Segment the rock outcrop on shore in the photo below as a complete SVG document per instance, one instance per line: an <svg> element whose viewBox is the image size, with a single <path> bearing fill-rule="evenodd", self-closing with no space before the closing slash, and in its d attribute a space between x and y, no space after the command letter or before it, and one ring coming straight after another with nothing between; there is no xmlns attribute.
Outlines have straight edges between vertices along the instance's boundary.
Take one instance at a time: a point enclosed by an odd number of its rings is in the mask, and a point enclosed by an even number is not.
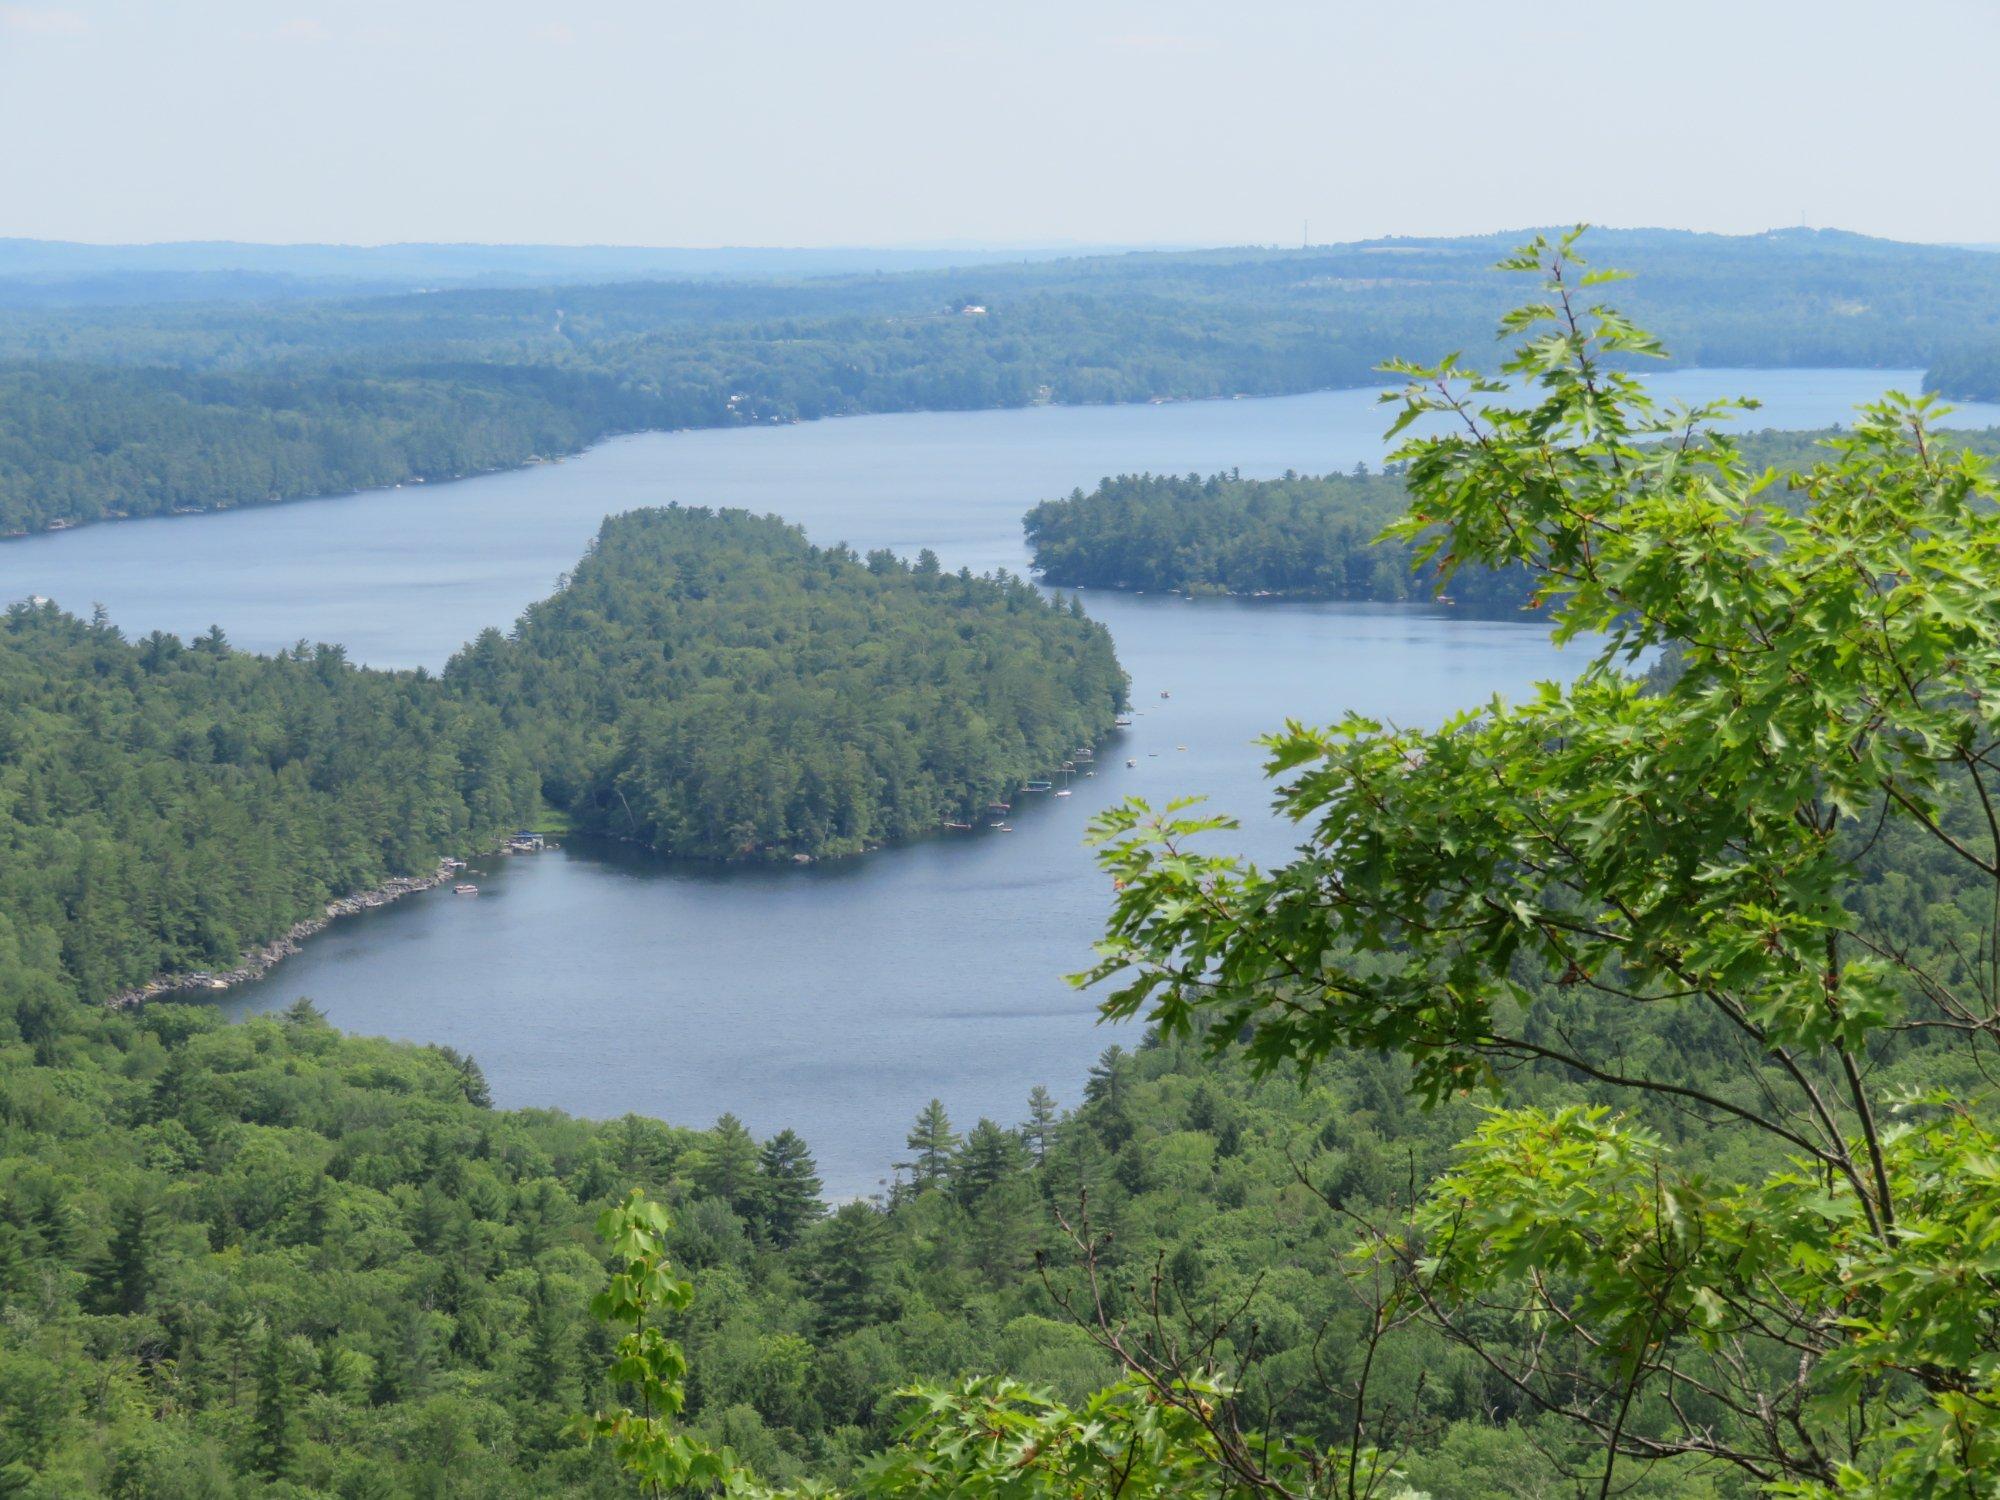
<svg viewBox="0 0 2000 1500"><path fill-rule="evenodd" d="M371 889L328 902L323 915L302 920L277 937L245 952L235 967L227 970L162 976L112 996L105 1003L114 1009L135 1006L154 999L223 990L263 977L280 961L299 952L300 943L327 927L334 920L387 905L414 892L434 888L452 878L459 865L446 860L430 876L397 877Z"/></svg>

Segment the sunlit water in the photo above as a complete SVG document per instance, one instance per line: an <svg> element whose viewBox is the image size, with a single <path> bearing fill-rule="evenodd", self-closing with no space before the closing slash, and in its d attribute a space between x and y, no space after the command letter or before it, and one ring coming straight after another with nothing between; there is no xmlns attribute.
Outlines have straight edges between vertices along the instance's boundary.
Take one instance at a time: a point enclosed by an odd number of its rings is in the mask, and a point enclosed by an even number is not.
<svg viewBox="0 0 2000 1500"><path fill-rule="evenodd" d="M897 1158L909 1120L934 1095L966 1126L982 1114L1013 1123L1036 1082L1072 1101L1095 1053L1137 1032L1097 1026L1093 1001L1061 978L1089 962L1109 893L1081 840L1090 813L1124 796L1198 792L1247 821L1232 843L1266 860L1283 856L1292 835L1269 818L1255 740L1290 716L1326 720L1348 709L1413 724L1575 669L1581 656L1554 652L1532 620L1475 618L1447 608L1132 597L1091 591L1086 606L1112 629L1142 713L1068 798L1022 797L1010 831L955 835L809 869L688 866L577 845L541 856L488 860L477 900L435 891L335 925L267 979L222 1001L233 1014L272 1009L309 994L345 1029L451 1044L477 1055L501 1104L554 1106L601 1118L632 1110L695 1125L732 1110L760 1134L790 1124L808 1135L832 1193L871 1192ZM0 600L43 593L80 612L101 601L127 633L221 625L235 644L262 649L326 638L375 665L439 664L466 638L548 592L607 513L667 500L773 511L804 525L815 541L938 551L948 567L1025 567L1019 517L1030 504L1120 471L1318 471L1380 461L1383 412L1368 391L1258 401L914 415L618 439L566 463L447 484L219 514L102 526L0 545ZM1915 388L1915 371L1681 371L1658 384L1683 399L1748 391L1765 399L1757 426L1825 426L1889 386ZM2000 408L1966 406L1954 420L1996 426Z"/></svg>

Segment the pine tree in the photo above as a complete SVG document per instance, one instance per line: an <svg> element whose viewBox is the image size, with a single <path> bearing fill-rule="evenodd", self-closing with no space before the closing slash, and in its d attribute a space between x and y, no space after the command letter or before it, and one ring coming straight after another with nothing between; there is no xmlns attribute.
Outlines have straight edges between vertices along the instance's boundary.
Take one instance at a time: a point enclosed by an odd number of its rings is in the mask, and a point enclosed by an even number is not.
<svg viewBox="0 0 2000 1500"><path fill-rule="evenodd" d="M960 1200L970 1207L978 1205L995 1189L1019 1176L1024 1169L1023 1148L1020 1137L983 1117L970 1134L955 1166L954 1185Z"/></svg>
<svg viewBox="0 0 2000 1500"><path fill-rule="evenodd" d="M952 1130L948 1116L940 1100L934 1098L920 1113L905 1141L913 1156L911 1161L901 1164L911 1172L913 1188L917 1193L948 1181L955 1155L961 1144L960 1137Z"/></svg>
<svg viewBox="0 0 2000 1500"><path fill-rule="evenodd" d="M721 1199L745 1221L754 1221L758 1211L761 1184L758 1171L758 1150L754 1139L738 1117L725 1112L694 1153L692 1177L700 1192Z"/></svg>
<svg viewBox="0 0 2000 1500"><path fill-rule="evenodd" d="M1085 1101L1093 1104L1102 1103L1116 1109L1122 1107L1125 1078L1129 1069L1130 1057L1120 1045L1114 1044L1106 1048L1088 1074L1084 1092Z"/></svg>
<svg viewBox="0 0 2000 1500"><path fill-rule="evenodd" d="M763 1225L771 1243L781 1249L794 1244L803 1231L826 1213L820 1197L822 1186L813 1158L803 1138L790 1129L781 1130L766 1143L759 1155Z"/></svg>
<svg viewBox="0 0 2000 1500"><path fill-rule="evenodd" d="M1029 1095L1029 1117L1021 1128L1022 1137L1030 1146L1037 1166L1046 1160L1049 1142L1058 1116L1058 1103L1044 1086L1036 1085Z"/></svg>
<svg viewBox="0 0 2000 1500"><path fill-rule="evenodd" d="M818 1326L822 1335L837 1335L878 1322L884 1314L884 1282L889 1253L887 1225L881 1213L865 1203L847 1203L814 1233L806 1260L809 1285L819 1309Z"/></svg>
<svg viewBox="0 0 2000 1500"><path fill-rule="evenodd" d="M1214 1097L1205 1082L1197 1082L1189 1101L1188 1126L1192 1131L1213 1132L1217 1117Z"/></svg>
<svg viewBox="0 0 2000 1500"><path fill-rule="evenodd" d="M268 1330L258 1358L256 1373L256 1397L252 1431L254 1457L257 1468L272 1479L286 1476L293 1462L297 1446L297 1416L292 1396L287 1353L275 1328Z"/></svg>
<svg viewBox="0 0 2000 1500"><path fill-rule="evenodd" d="M155 1261L155 1233L158 1208L154 1200L143 1192L136 1192L121 1201L114 1210L112 1232L104 1256L95 1269L90 1290L92 1301L100 1312L132 1315L144 1309L158 1273Z"/></svg>
<svg viewBox="0 0 2000 1500"><path fill-rule="evenodd" d="M1034 1251L1042 1211L1040 1198L1034 1184L1019 1174L1003 1179L979 1198L976 1210L971 1213L964 1243L968 1261L996 1290L1005 1288L1028 1264Z"/></svg>
<svg viewBox="0 0 2000 1500"><path fill-rule="evenodd" d="M538 1275L527 1302L526 1344L522 1357L526 1388L544 1403L558 1403L564 1398L570 1354L570 1329L563 1300L555 1291L547 1274L543 1272Z"/></svg>

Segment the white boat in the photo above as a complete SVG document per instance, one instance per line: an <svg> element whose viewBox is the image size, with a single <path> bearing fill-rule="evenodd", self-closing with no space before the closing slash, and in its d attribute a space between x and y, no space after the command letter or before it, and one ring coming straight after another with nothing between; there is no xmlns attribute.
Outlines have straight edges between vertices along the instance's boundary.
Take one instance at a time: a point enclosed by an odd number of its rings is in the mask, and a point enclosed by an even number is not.
<svg viewBox="0 0 2000 1500"><path fill-rule="evenodd" d="M454 894L462 896L476 896L480 894L479 888L476 884L468 883L459 883L454 886Z"/></svg>

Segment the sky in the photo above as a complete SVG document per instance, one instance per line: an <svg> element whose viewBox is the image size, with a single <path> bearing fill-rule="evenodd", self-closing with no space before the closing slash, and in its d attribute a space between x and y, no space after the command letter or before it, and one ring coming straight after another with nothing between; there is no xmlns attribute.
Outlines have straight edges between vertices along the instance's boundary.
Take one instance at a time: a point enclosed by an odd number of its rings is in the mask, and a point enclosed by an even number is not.
<svg viewBox="0 0 2000 1500"><path fill-rule="evenodd" d="M1299 243L1388 234L1458 233L1577 221L1745 232L1804 223L1926 241L2000 241L2000 199L1982 162L1992 143L1997 0L1684 0L1539 7L1458 0L1007 0L702 0L0 0L0 235L114 242L202 239L378 243L416 240L696 246L973 246Z"/></svg>

